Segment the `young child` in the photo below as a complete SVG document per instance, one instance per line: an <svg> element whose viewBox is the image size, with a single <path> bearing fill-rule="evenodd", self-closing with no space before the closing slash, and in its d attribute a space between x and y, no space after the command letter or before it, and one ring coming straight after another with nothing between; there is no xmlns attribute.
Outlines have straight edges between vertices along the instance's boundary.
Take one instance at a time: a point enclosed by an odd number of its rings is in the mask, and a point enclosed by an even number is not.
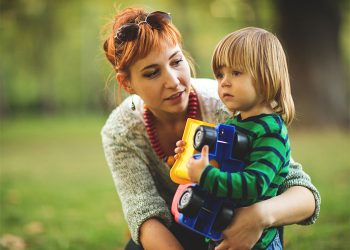
<svg viewBox="0 0 350 250"><path fill-rule="evenodd" d="M286 125L290 125L295 113L293 100L291 94L288 70L285 54L279 41L273 34L260 28L248 27L229 34L219 42L213 54L212 67L218 83L218 92L221 99L227 107L235 116L227 120L226 124L234 125L238 131L244 132L248 136L250 148L244 159L245 167L243 172L229 174L211 166L208 159L208 146L203 147L200 158L196 160L192 158L188 163L188 171L191 181L199 184L203 189L216 196L233 198L240 206L246 206L276 196L278 188L288 173L290 154L290 147ZM268 228L264 232L253 249L283 249L276 228ZM183 142L179 141L177 145L176 153L183 151Z"/></svg>

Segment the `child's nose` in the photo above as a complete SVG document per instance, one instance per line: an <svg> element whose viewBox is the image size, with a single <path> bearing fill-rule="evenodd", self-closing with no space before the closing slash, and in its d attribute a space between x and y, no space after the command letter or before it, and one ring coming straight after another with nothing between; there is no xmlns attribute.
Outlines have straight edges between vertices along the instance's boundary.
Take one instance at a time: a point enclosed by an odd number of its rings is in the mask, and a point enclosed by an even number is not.
<svg viewBox="0 0 350 250"><path fill-rule="evenodd" d="M221 86L224 87L228 87L232 85L230 79L229 81L228 77L224 77L221 82Z"/></svg>

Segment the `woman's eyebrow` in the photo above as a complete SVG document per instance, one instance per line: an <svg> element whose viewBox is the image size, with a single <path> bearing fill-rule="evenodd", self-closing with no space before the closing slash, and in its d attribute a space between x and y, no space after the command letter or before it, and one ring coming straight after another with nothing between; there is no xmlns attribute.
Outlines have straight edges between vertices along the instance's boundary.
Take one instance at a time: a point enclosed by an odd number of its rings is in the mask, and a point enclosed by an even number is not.
<svg viewBox="0 0 350 250"><path fill-rule="evenodd" d="M168 58L171 59L174 57L179 53L180 53L180 50L176 51Z"/></svg>
<svg viewBox="0 0 350 250"><path fill-rule="evenodd" d="M150 64L152 65L148 65L141 69L141 71L148 70L146 69L152 68L158 66L158 64Z"/></svg>
<svg viewBox="0 0 350 250"><path fill-rule="evenodd" d="M151 64L149 65L148 65L141 69L141 71L148 70L146 69L152 68L158 66L158 64ZM172 54L170 55L169 60L176 56L179 52L180 54L180 50L179 50L177 51L176 51Z"/></svg>

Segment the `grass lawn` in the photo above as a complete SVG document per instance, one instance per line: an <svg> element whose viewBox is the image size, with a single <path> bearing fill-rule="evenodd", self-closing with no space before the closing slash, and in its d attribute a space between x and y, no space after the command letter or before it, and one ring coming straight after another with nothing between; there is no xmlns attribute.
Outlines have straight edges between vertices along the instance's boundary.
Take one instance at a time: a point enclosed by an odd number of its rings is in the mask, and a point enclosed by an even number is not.
<svg viewBox="0 0 350 250"><path fill-rule="evenodd" d="M104 158L100 138L100 131L105 119L101 117L70 117L50 118L20 118L2 121L1 127L0 144L0 249L59 250L63 249L80 250L86 249L111 250L122 249L128 237L127 231L114 185ZM305 171L311 175L313 182L320 190L322 197L321 216L315 225L307 227L294 225L288 226L285 235L286 249L350 249L350 212L349 208L350 192L350 134L338 131L292 131L291 136L293 157L298 161L303 163ZM17 248L4 247L10 240Z"/></svg>
<svg viewBox="0 0 350 250"><path fill-rule="evenodd" d="M320 192L322 200L320 217L314 226L300 226L294 225L286 227L286 249L350 249L350 155L350 134L334 129L330 130L308 131L292 131L290 136L292 145L292 154L294 159L302 163L306 172L310 175L314 184Z"/></svg>
<svg viewBox="0 0 350 250"><path fill-rule="evenodd" d="M103 124L103 118L81 117L77 118L60 118L20 119L3 122L1 136L1 220L0 238L9 234L18 236L26 242L26 249L44 250L70 249L74 250L85 249L121 249L126 239L126 227L112 179L105 161L101 145L100 130Z"/></svg>

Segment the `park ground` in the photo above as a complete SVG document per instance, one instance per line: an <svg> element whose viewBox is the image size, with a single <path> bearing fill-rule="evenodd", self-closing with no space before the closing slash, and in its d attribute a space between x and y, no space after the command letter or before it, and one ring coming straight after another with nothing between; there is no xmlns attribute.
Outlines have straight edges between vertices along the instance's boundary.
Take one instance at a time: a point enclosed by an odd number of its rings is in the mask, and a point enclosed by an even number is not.
<svg viewBox="0 0 350 250"><path fill-rule="evenodd" d="M22 117L7 119L1 122L0 151L0 250L84 250L88 249L109 250L122 249L129 237L119 201L103 154L100 137L100 131L106 117L86 116L78 117L63 116L59 117ZM350 249L350 214L349 210L350 190L350 133L330 128L321 130L291 129L292 154L295 159L303 164L305 171L312 177L312 181L319 190L322 197L321 214L315 225L309 226L292 225L287 227L285 233L285 249Z"/></svg>

